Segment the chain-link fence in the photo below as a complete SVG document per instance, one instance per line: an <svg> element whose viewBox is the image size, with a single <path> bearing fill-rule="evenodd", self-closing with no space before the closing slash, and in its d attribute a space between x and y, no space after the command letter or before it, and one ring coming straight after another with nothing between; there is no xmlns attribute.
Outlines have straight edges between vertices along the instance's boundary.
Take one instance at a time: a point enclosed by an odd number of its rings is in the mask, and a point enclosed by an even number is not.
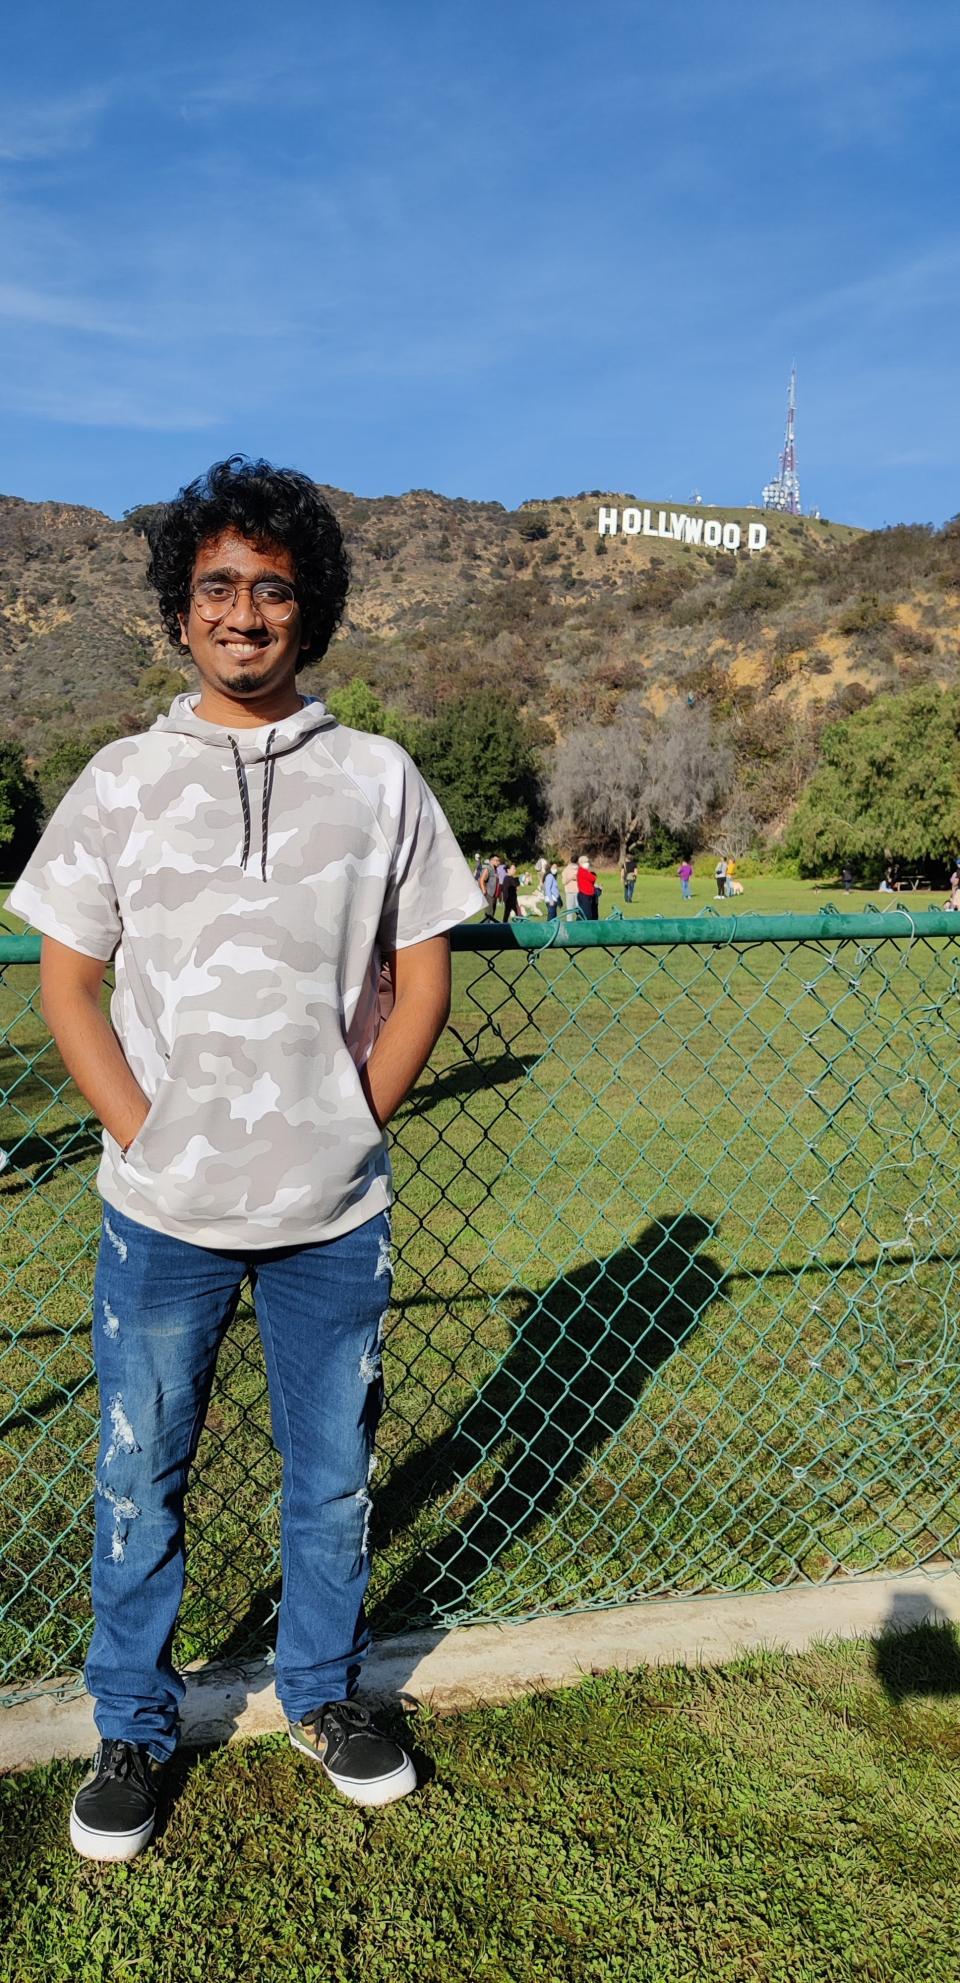
<svg viewBox="0 0 960 1983"><path fill-rule="evenodd" d="M390 1404L381 1432L373 1614L376 1630L610 1606L631 1598L765 1588L951 1562L960 1521L956 1207L960 1128L957 1034L960 917L895 912L511 926L456 932L453 1017L419 1086L393 1125L395 1278L386 1360ZM44 1676L75 1673L85 1649L93 1467L99 1426L89 1344L100 1130L65 1073L38 1011L38 939L0 937L4 1111L0 1122L3 1297L0 1382L3 1566L0 1587L0 1677L27 1692ZM189 1500L189 1578L177 1647L181 1660L264 1651L278 1595L277 1480L259 1341L247 1300L225 1343Z"/></svg>

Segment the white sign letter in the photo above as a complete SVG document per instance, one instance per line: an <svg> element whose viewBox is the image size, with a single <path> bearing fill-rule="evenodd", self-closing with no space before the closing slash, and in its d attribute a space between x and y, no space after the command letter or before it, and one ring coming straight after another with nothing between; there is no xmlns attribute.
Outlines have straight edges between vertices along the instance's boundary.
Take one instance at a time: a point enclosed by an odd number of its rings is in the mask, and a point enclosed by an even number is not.
<svg viewBox="0 0 960 1983"><path fill-rule="evenodd" d="M723 527L722 539L724 548L734 552L739 551L741 540L741 532L739 524L735 522L728 522Z"/></svg>
<svg viewBox="0 0 960 1983"><path fill-rule="evenodd" d="M766 546L768 535L767 525L760 523L751 522L748 527L748 549L752 551L761 549Z"/></svg>
<svg viewBox="0 0 960 1983"><path fill-rule="evenodd" d="M689 520L684 514L671 512L670 517L671 534L675 540L683 541L685 532L684 528Z"/></svg>
<svg viewBox="0 0 960 1983"><path fill-rule="evenodd" d="M719 548L722 533L720 521L714 519L709 519L704 523L703 538L703 544Z"/></svg>
<svg viewBox="0 0 960 1983"><path fill-rule="evenodd" d="M618 512L616 507L601 506L599 510L598 523L598 534L617 534Z"/></svg>
<svg viewBox="0 0 960 1983"><path fill-rule="evenodd" d="M704 522L702 517L692 517L685 514L682 519L684 528L684 542L693 545L699 545L703 537Z"/></svg>
<svg viewBox="0 0 960 1983"><path fill-rule="evenodd" d="M623 510L621 522L621 527L623 534L639 534L641 527L641 518L640 511L634 507L628 507Z"/></svg>

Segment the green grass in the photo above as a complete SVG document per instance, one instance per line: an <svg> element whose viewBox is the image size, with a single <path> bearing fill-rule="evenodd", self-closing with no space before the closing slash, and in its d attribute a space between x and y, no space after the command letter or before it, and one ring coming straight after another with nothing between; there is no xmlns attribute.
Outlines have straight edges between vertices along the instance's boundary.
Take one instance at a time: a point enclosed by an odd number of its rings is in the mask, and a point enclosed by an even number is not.
<svg viewBox="0 0 960 1983"><path fill-rule="evenodd" d="M386 1357L391 1406L382 1430L377 1562L371 1596L378 1631L412 1620L447 1623L715 1589L758 1588L909 1565L954 1552L960 1521L960 1486L942 1458L960 1434L960 1367L956 1347L955 1181L960 1155L955 1028L958 959L952 941L893 943L458 956L452 1023L394 1131L397 1270ZM8 967L0 996L8 1103L0 1145L29 1139L0 1181L0 1264L9 1274L0 1365L0 1442L6 1551L0 1591L0 1663L24 1681L77 1664L87 1628L88 1501L97 1427L88 1338L97 1143L34 1008L35 968ZM190 1500L191 1569L178 1648L183 1660L261 1647L276 1594L276 1474L256 1330L244 1308L226 1345ZM802 882L751 880L738 908L803 909L827 900ZM676 914L680 895L673 876L639 876L634 912ZM703 881L692 913L714 904ZM605 909L623 900L609 875Z"/></svg>
<svg viewBox="0 0 960 1983"><path fill-rule="evenodd" d="M721 1670L659 1669L589 1681L576 1690L442 1719L423 1712L412 1726L424 1787L404 1804L365 1815L344 1803L281 1736L177 1758L158 1839L131 1867L99 1867L76 1860L66 1840L66 1812L84 1767L62 1764L0 1782L0 1983L232 1983L243 1977L302 1983L643 1983L948 1983L960 1973L956 1862L960 1841L960 1656L951 1629L927 1627L871 1644L831 1644L794 1658L772 1652L747 1657Z"/></svg>

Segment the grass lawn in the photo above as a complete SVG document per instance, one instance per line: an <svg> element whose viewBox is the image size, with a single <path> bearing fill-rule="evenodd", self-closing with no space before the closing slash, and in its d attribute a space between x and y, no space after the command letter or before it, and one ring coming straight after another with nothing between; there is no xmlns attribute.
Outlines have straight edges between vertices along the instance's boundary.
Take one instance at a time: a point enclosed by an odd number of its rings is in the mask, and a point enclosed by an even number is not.
<svg viewBox="0 0 960 1983"><path fill-rule="evenodd" d="M412 1727L424 1787L411 1800L368 1815L342 1803L313 1766L276 1736L174 1761L169 1805L154 1844L130 1867L98 1867L76 1859L66 1840L66 1813L84 1766L63 1764L0 1783L0 1983L234 1983L242 1977L295 1983L670 1983L944 1983L960 1974L960 1911L955 1870L960 1842L960 1655L949 1630L930 1627L871 1644L831 1644L800 1657L754 1654L721 1670L662 1669L589 1681L579 1689L440 1720L422 1713Z"/></svg>
<svg viewBox="0 0 960 1983"><path fill-rule="evenodd" d="M960 1155L956 1042L957 946L951 939L894 944L879 936L860 943L458 955L452 1023L394 1129L396 1280L386 1348L390 1409L383 1426L373 1607L377 1628L525 1615L634 1597L770 1587L950 1556L960 1527L960 1486L944 1458L960 1433L955 1183ZM29 1680L76 1665L86 1636L90 1485L98 1422L89 1351L89 1299L99 1204L93 1186L100 1136L63 1072L35 1007L36 967L9 966L0 990L6 1169L0 1176L0 1263L5 1346L0 1346L0 1468L5 1561L0 1588L0 1678ZM263 1645L277 1594L275 1472L260 1351L248 1305L226 1342L190 1501L191 1572L181 1623L180 1658L231 1656ZM806 883L749 879L737 904L717 901L705 876L687 913L814 909L831 897ZM679 913L676 878L639 875L634 913ZM840 897L839 907L892 906L894 897ZM618 882L608 874L604 910L623 904Z"/></svg>

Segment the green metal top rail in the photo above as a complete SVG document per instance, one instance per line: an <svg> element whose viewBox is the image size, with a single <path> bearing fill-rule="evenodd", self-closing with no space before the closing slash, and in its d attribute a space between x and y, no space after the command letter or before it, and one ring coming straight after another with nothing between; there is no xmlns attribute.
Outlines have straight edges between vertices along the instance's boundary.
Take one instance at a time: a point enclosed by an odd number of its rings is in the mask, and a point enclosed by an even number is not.
<svg viewBox="0 0 960 1983"><path fill-rule="evenodd" d="M910 910L902 907L849 913L828 904L812 914L721 914L708 909L687 917L613 917L595 922L555 920L549 923L530 918L508 924L488 922L462 925L451 931L452 948L459 952L564 949L603 947L702 945L718 946L759 942L793 942L835 940L910 940L917 937L960 936L960 919L955 912L936 909ZM40 935L16 935L0 927L0 965L37 963L40 957Z"/></svg>

